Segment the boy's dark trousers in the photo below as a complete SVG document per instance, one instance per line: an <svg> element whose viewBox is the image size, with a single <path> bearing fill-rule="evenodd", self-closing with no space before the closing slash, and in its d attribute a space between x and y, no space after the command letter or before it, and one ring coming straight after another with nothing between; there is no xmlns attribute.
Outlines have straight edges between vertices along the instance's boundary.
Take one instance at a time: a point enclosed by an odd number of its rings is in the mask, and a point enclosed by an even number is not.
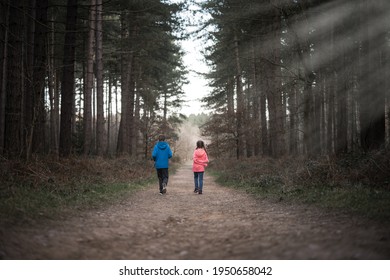
<svg viewBox="0 0 390 280"><path fill-rule="evenodd" d="M159 187L160 193L163 189L163 184L164 182L166 186L168 183L168 179L169 175L168 168L163 168L159 169L155 169L157 170L157 174L159 181Z"/></svg>

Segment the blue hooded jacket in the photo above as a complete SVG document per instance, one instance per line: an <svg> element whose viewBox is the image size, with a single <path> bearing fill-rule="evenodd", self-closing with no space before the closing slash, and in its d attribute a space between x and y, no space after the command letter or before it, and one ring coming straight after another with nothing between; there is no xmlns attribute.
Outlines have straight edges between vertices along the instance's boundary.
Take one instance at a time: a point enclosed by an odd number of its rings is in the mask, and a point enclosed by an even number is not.
<svg viewBox="0 0 390 280"><path fill-rule="evenodd" d="M172 152L168 143L163 141L159 141L154 147L152 154L152 157L155 162L155 168L158 169L164 168L168 168L169 164L169 160L172 156Z"/></svg>

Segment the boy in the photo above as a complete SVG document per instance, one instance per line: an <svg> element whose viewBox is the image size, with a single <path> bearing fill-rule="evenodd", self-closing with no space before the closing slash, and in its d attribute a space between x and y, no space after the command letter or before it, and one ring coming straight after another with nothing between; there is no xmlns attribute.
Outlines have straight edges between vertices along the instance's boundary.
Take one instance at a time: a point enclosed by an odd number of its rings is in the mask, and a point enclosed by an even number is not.
<svg viewBox="0 0 390 280"><path fill-rule="evenodd" d="M166 189L168 182L169 173L168 172L169 164L169 160L172 156L172 152L169 145L165 140L165 136L160 134L159 138L159 142L155 145L152 153L152 157L155 162L155 167L157 171L157 175L159 180L159 187L160 195L162 195L166 193Z"/></svg>

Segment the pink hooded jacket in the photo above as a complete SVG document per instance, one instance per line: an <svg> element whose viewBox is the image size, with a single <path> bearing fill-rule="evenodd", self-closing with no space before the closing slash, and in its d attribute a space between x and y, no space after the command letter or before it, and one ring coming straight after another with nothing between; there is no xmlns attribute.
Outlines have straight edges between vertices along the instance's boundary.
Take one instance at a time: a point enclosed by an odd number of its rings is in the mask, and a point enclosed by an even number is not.
<svg viewBox="0 0 390 280"><path fill-rule="evenodd" d="M209 162L207 154L205 150L201 148L197 148L199 149L195 149L193 156L193 172L204 172L205 168L206 167L208 162Z"/></svg>

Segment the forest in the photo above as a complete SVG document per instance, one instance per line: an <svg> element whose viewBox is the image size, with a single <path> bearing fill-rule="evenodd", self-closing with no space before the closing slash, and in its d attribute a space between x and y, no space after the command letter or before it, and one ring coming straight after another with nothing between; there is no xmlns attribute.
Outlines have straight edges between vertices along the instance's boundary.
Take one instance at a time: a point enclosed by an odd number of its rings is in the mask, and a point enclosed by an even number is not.
<svg viewBox="0 0 390 280"><path fill-rule="evenodd" d="M187 83L180 41L189 36L185 31L186 21L178 13L197 3L194 17L206 14L204 22L198 20L199 27L196 35L204 40L206 48L202 51L211 69L210 73L204 73L213 90L205 101L205 106L213 112L203 129L212 141L210 148L216 156L226 155L227 150L238 158L265 155L269 156L339 154L359 150L367 151L384 148L389 142L390 133L389 116L389 1L317 1L313 0L295 1L280 0L274 1L235 0L171 3L167 1L58 1L11 1L1 0L1 63L0 154L6 158L30 158L34 154L57 154L62 157L73 155L127 155L137 157L146 157L151 144L160 130L170 134L173 142L181 117L178 110L183 104L183 84Z"/></svg>
<svg viewBox="0 0 390 280"><path fill-rule="evenodd" d="M390 0L0 0L0 259L79 260L207 260L207 265L215 265L209 260L284 260L295 259L390 260ZM157 178L151 151L162 133L174 153L169 165L169 180ZM193 157L196 141L205 141L208 158L200 190L194 181ZM204 71L186 63L188 42L194 42L193 49L207 67ZM205 80L209 90L190 97L188 88L194 75ZM19 273L47 273L51 277L59 270L37 269L35 261L33 269L10 269L14 279ZM354 271L362 277L383 271L357 262ZM203 110L195 115L186 110L196 98L203 102ZM330 269L327 262L316 272ZM104 277L98 266L92 270ZM302 277L305 267L295 275ZM78 271L65 267L64 272Z"/></svg>
<svg viewBox="0 0 390 280"><path fill-rule="evenodd" d="M264 155L279 157L286 155L336 155L358 150L367 151L384 148L389 142L389 5L388 1L207 1L203 7L213 16L209 23L214 28L207 34L210 45L204 52L213 70L208 75L214 89L206 104L216 111L206 129L212 138L213 148L218 156L228 150L234 151L237 158Z"/></svg>
<svg viewBox="0 0 390 280"><path fill-rule="evenodd" d="M28 160L35 154L54 154L64 158L73 155L114 155L145 156L145 152L159 127L171 135L178 120L175 111L182 103L182 84L186 82L185 73L182 63L182 53L179 44L181 26L177 13L183 8L183 4L170 4L165 1L47 1L11 1L1 0L1 47L1 113L0 154L7 158L23 158Z"/></svg>
<svg viewBox="0 0 390 280"><path fill-rule="evenodd" d="M70 159L71 165L80 159L99 163L102 158L126 158L126 162L142 169L159 134L165 133L174 151L182 146L181 129L187 130L188 118L179 111L185 104L183 85L188 83L187 75L190 70L183 63L184 52L179 42L193 38L204 42L201 52L211 71L200 74L208 81L211 91L204 99L204 108L212 113L200 116L195 123L208 143L208 151L219 167L234 179L253 176L263 169L262 162L272 162L273 170L285 170L283 163L295 164L299 160L306 175L316 180L351 181L387 189L390 182L389 144L390 136L390 2L386 0L201 0L181 1L155 0L29 0L0 0L0 153L3 179L9 183L16 174L29 174L47 183L49 176L36 171L14 172L12 162L17 161L27 164L50 158L50 164ZM226 158L245 167L241 169L224 165ZM186 33L187 26L195 27L195 31Z"/></svg>

